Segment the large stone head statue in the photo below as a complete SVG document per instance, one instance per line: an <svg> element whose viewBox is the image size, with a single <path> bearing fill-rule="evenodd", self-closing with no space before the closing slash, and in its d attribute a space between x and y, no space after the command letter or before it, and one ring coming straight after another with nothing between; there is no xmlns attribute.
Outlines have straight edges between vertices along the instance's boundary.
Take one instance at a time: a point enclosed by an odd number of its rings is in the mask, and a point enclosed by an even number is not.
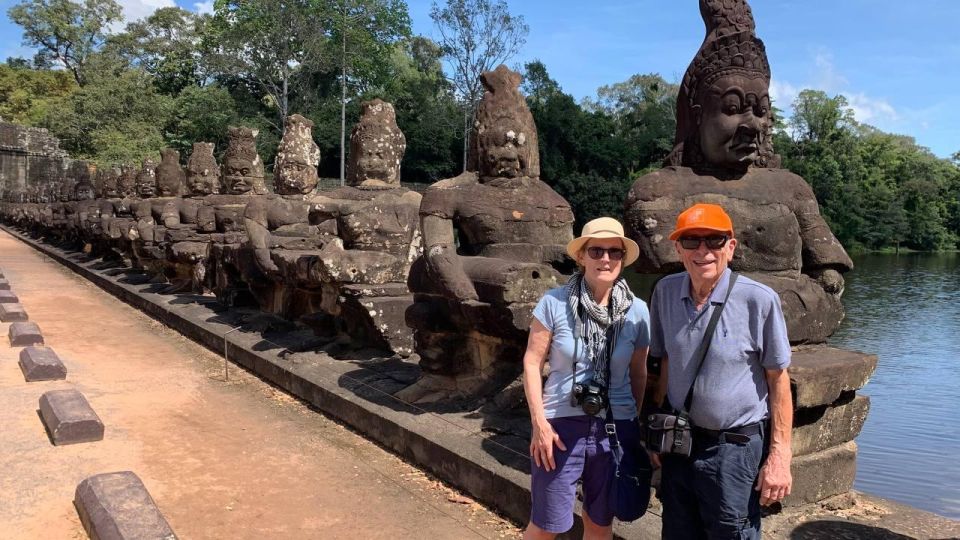
<svg viewBox="0 0 960 540"><path fill-rule="evenodd" d="M63 202L72 201L75 194L75 188L78 183L76 179L69 176L63 178L59 186L59 190L54 199Z"/></svg>
<svg viewBox="0 0 960 540"><path fill-rule="evenodd" d="M359 123L353 128L350 138L350 155L348 165L348 184L355 186L397 186L400 182L400 166L406 147L406 138L397 125L394 107L391 104L378 99L362 103L361 117Z"/></svg>
<svg viewBox="0 0 960 540"><path fill-rule="evenodd" d="M161 150L161 161L156 170L156 178L158 195L161 197L176 197L181 195L185 181L185 174L179 162L180 156L179 151L169 148Z"/></svg>
<svg viewBox="0 0 960 540"><path fill-rule="evenodd" d="M73 200L80 201L92 200L92 199L96 198L95 186L87 179L83 179L75 185L74 189Z"/></svg>
<svg viewBox="0 0 960 540"><path fill-rule="evenodd" d="M521 75L501 65L493 71L483 73L480 78L486 91L477 109L475 120L475 134L471 141L469 161L471 170L478 170L481 183L497 178L539 177L540 171L538 141L535 123L524 98L519 91Z"/></svg>
<svg viewBox="0 0 960 540"><path fill-rule="evenodd" d="M276 193L283 195L293 195L310 193L315 189L318 182L318 175L317 168L320 158L320 151L312 136L313 122L297 113L285 119L284 131L279 147L275 165L274 186Z"/></svg>
<svg viewBox="0 0 960 540"><path fill-rule="evenodd" d="M222 179L225 192L232 195L242 195L250 193L259 194L266 194L267 190L264 181L264 167L256 148L256 138L258 130L246 127L230 127L228 133L229 143L222 164Z"/></svg>
<svg viewBox="0 0 960 540"><path fill-rule="evenodd" d="M706 26L706 37L684 76L678 96L677 115L677 131L674 150L667 159L667 164L709 169L742 172L752 166L778 168L779 159L773 154L771 105L769 95L770 69L763 42L755 35L755 25L751 10L745 0L700 0L700 11Z"/></svg>
<svg viewBox="0 0 960 540"><path fill-rule="evenodd" d="M188 190L191 195L202 196L220 193L219 167L214 156L214 144L206 142L194 142L193 150L187 163L186 180Z"/></svg>
<svg viewBox="0 0 960 540"><path fill-rule="evenodd" d="M155 161L150 158L145 158L141 168L137 173L135 178L136 188L136 195L142 198L150 198L156 196L157 192L157 175L156 171L157 165Z"/></svg>

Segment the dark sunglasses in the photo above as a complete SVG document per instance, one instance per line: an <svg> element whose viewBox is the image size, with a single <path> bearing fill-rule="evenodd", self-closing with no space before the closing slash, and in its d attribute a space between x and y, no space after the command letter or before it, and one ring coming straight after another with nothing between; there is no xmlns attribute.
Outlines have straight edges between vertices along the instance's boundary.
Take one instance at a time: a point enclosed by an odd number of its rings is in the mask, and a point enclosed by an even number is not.
<svg viewBox="0 0 960 540"><path fill-rule="evenodd" d="M604 253L608 253L610 261L621 261L625 254L625 249L617 248L588 247L586 251L590 258L594 260L602 260Z"/></svg>
<svg viewBox="0 0 960 540"><path fill-rule="evenodd" d="M729 239L729 237L725 235L715 235L717 236L697 237L683 237L679 238L679 242L682 247L687 250L695 250L699 248L701 242L705 244L708 249L715 250L722 248L726 244Z"/></svg>

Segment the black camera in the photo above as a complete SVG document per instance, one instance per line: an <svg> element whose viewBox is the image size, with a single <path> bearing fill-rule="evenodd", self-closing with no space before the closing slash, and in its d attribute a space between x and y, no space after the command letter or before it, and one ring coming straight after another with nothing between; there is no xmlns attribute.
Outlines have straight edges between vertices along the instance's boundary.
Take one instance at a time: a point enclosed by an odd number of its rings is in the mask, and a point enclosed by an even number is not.
<svg viewBox="0 0 960 540"><path fill-rule="evenodd" d="M579 383L575 383L573 387L573 396L576 404L580 406L586 414L593 416L597 414L607 406L607 391L606 387L600 385L591 379Z"/></svg>

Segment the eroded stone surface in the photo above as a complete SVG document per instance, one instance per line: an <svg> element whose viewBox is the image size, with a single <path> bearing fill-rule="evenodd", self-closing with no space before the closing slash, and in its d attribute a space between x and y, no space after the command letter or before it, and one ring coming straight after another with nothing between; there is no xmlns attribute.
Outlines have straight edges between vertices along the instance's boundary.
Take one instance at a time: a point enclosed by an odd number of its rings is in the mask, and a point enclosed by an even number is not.
<svg viewBox="0 0 960 540"><path fill-rule="evenodd" d="M61 380L66 378L67 370L65 366L58 356L51 348L30 346L21 350L19 357L19 365L27 382L31 382L55 380Z"/></svg>
<svg viewBox="0 0 960 540"><path fill-rule="evenodd" d="M11 288L9 282L0 275L0 290L7 290L7 291L11 290Z"/></svg>
<svg viewBox="0 0 960 540"><path fill-rule="evenodd" d="M42 395L39 402L41 417L54 445L60 446L64 445L98 441L103 439L104 431L103 423L84 397L79 391L70 389L48 391Z"/></svg>
<svg viewBox="0 0 960 540"><path fill-rule="evenodd" d="M41 331L38 325L32 322L13 322L9 328L8 335L11 346L20 346L43 345L43 339Z"/></svg>
<svg viewBox="0 0 960 540"><path fill-rule="evenodd" d="M138 476L130 471L97 474L84 480L77 486L74 502L83 526L91 538L103 540L175 540L177 537Z"/></svg>
<svg viewBox="0 0 960 540"><path fill-rule="evenodd" d="M855 439L860 433L870 408L870 400L868 396L856 396L851 399L843 399L829 406L801 410L796 412L794 426L792 433L792 449L794 457L821 451Z"/></svg>
<svg viewBox="0 0 960 540"><path fill-rule="evenodd" d="M25 322L29 320L28 314L23 306L18 303L0 303L0 322Z"/></svg>
<svg viewBox="0 0 960 540"><path fill-rule="evenodd" d="M788 507L817 502L826 498L846 492L852 489L856 471L857 444L851 441L825 450L793 458L791 469L793 482L791 495L783 500L783 505Z"/></svg>
<svg viewBox="0 0 960 540"><path fill-rule="evenodd" d="M875 355L823 346L800 349L793 353L792 362L789 371L794 399L794 407L799 409L827 405L835 402L840 397L841 393L858 390L866 384L876 368L878 359Z"/></svg>

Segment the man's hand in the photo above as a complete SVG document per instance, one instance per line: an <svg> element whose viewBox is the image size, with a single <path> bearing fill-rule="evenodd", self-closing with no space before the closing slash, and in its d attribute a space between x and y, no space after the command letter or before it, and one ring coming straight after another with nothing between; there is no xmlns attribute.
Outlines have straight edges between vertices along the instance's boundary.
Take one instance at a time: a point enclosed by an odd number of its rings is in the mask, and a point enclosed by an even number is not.
<svg viewBox="0 0 960 540"><path fill-rule="evenodd" d="M790 453L772 449L760 471L755 489L760 492L760 506L766 506L780 501L791 493L792 486L791 459Z"/></svg>

